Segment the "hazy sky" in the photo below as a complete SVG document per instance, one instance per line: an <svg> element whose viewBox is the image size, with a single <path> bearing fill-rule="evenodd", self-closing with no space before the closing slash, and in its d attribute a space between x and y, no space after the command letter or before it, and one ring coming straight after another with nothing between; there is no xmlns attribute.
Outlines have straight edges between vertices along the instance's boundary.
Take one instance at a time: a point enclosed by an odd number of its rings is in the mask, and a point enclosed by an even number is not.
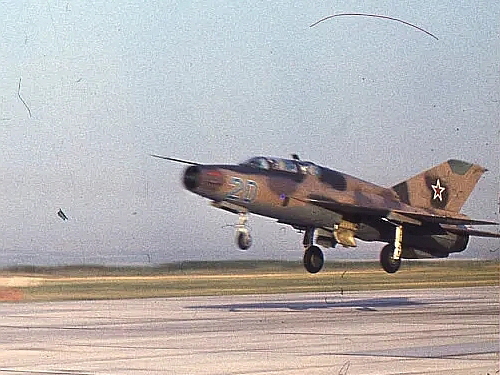
<svg viewBox="0 0 500 375"><path fill-rule="evenodd" d="M288 156L294 152L307 159L388 187L451 157L477 163L489 168L463 210L476 219L498 220L500 153L500 3L492 1L341 1L166 1L9 1L3 2L0 14L0 175L2 181L0 199L2 251L0 265L90 263L156 263L193 259L302 258L301 234L270 219L251 216L254 245L246 254L236 250L234 240L235 216L210 207L207 201L183 190L180 179L184 166L149 157L151 152L201 162L237 163L254 155ZM325 16L343 12L375 13L403 19L431 31L439 40L398 22L366 17L339 17L308 27ZM377 257L382 244L372 242L355 249L328 249L325 258ZM473 239L462 257L498 257L499 240ZM61 207L70 220L62 221L56 214Z"/></svg>

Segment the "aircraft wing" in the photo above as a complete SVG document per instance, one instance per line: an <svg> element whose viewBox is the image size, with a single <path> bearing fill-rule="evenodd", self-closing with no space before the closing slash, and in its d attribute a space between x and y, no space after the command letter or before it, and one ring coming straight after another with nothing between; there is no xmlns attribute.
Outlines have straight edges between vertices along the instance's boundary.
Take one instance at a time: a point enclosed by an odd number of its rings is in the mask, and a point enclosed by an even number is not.
<svg viewBox="0 0 500 375"><path fill-rule="evenodd" d="M461 225L498 225L498 223L490 221L470 219L468 218L463 218L444 216L421 213L408 212L396 210L394 212L410 217L427 222L442 224Z"/></svg>
<svg viewBox="0 0 500 375"><path fill-rule="evenodd" d="M448 225L442 225L443 228L448 231L458 234L475 236L484 237L496 238L500 238L500 233L496 233L494 232L477 230L465 227L460 227Z"/></svg>
<svg viewBox="0 0 500 375"><path fill-rule="evenodd" d="M421 225L425 222L430 223L454 225L498 225L498 223L489 221L469 219L469 218L443 216L417 212L379 208L370 207L344 203L340 203L333 200L322 199L310 198L301 201L319 206L336 212L361 215L375 216L379 216L391 221L416 225Z"/></svg>

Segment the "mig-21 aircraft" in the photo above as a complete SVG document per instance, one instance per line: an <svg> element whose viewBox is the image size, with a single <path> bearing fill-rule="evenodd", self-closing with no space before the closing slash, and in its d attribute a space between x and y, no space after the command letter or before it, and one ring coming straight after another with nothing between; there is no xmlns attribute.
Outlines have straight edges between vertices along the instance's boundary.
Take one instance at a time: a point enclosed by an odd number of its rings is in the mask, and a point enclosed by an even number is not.
<svg viewBox="0 0 500 375"><path fill-rule="evenodd" d="M304 232L303 242L304 250L303 263L306 270L312 274L320 271L324 262L323 253L319 246L330 248L339 244L345 247L356 247L356 240L387 242L380 254L381 267L388 273L394 273L400 268L401 259L442 258L465 249L471 236L500 238L500 234L468 228L466 225L498 225L494 222L472 219L459 212L486 168L459 160L449 160L390 188L382 187L340 172L301 160L295 153L291 159L256 156L238 165L209 165L156 155L151 156L188 164L183 176L183 184L187 190L211 200L212 206L234 213L239 217L236 226L236 243L243 251L250 247L252 240L247 224L249 213L270 217Z"/></svg>

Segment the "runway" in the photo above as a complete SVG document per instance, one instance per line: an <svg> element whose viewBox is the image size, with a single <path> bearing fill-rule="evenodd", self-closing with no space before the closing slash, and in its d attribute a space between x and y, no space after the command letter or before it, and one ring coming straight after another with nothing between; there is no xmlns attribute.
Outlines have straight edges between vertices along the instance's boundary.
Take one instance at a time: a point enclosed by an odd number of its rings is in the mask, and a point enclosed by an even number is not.
<svg viewBox="0 0 500 375"><path fill-rule="evenodd" d="M468 374L489 375L499 374L499 287L479 287L473 288L406 290L363 292L263 295L38 303L0 303L0 374L213 374L327 374L332 375L389 374Z"/></svg>

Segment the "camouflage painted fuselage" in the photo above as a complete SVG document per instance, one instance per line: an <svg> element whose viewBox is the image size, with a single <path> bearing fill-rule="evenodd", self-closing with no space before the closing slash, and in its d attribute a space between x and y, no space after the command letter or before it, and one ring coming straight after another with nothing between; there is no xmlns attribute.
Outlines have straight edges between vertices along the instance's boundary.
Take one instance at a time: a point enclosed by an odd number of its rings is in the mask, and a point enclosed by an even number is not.
<svg viewBox="0 0 500 375"><path fill-rule="evenodd" d="M450 253L464 250L468 241L468 235L461 232L458 225L445 226L431 221L433 216L467 221L468 217L458 212L485 169L479 166L459 161L450 160L392 188L385 188L330 169L299 161L278 159L290 168L260 168L250 163L235 165L193 165L186 169L183 181L188 190L214 201L215 206L234 212L248 212L277 219L278 221L302 229L314 227L321 230L320 237L322 246L333 246L337 243L346 246L355 246L354 238L369 241L391 242L394 238L394 225L391 221L391 217L398 219L398 212L404 212L405 224L404 247L402 257L409 258L434 256L443 257ZM431 218L427 221L420 220L420 215Z"/></svg>

